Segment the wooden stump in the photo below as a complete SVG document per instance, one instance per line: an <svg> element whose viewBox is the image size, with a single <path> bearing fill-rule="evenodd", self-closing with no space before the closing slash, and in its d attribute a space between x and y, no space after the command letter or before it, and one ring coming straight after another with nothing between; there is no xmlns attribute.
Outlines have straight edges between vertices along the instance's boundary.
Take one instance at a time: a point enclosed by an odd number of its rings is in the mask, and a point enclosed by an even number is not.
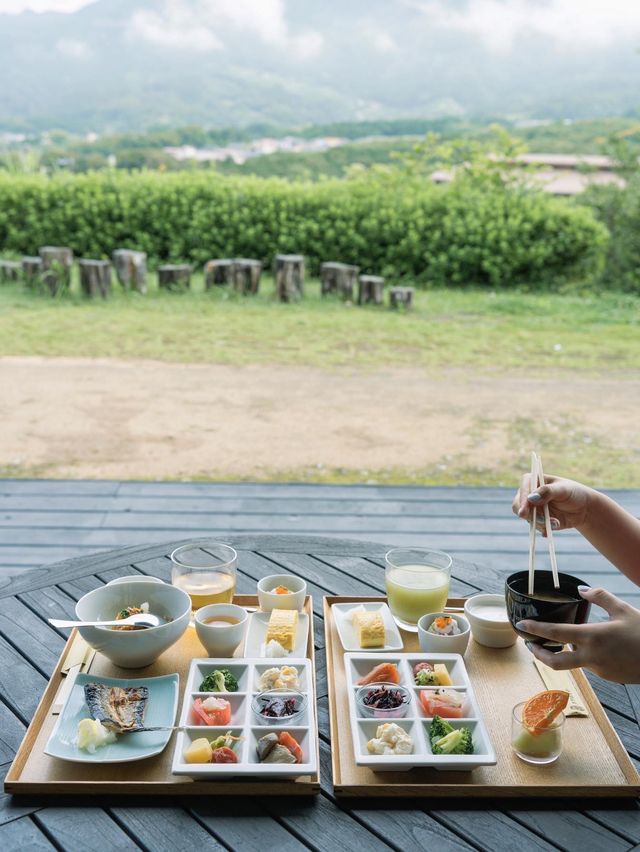
<svg viewBox="0 0 640 852"><path fill-rule="evenodd" d="M392 287L389 291L389 304L392 309L396 309L403 305L408 310L412 308L414 291L414 288L410 287L399 287Z"/></svg>
<svg viewBox="0 0 640 852"><path fill-rule="evenodd" d="M360 275L358 282L358 305L368 304L383 305L384 278L380 276L366 275Z"/></svg>
<svg viewBox="0 0 640 852"><path fill-rule="evenodd" d="M359 267L347 264L335 262L326 262L321 265L321 295L327 295L335 292L346 301L353 301L355 285L358 277Z"/></svg>
<svg viewBox="0 0 640 852"><path fill-rule="evenodd" d="M175 291L185 291L189 289L191 284L191 279L192 267L187 264L166 264L158 267L158 283L160 288Z"/></svg>
<svg viewBox="0 0 640 852"><path fill-rule="evenodd" d="M111 265L109 261L103 260L83 259L78 262L79 269L81 290L87 296L93 298L97 296L107 297L111 291Z"/></svg>
<svg viewBox="0 0 640 852"><path fill-rule="evenodd" d="M0 260L0 282L11 282L19 280L21 272L21 266L20 262L9 261L5 260Z"/></svg>
<svg viewBox="0 0 640 852"><path fill-rule="evenodd" d="M304 286L304 257L300 255L288 255L280 254L275 256L274 263L274 272L276 295L280 301L287 302L298 300L303 296Z"/></svg>
<svg viewBox="0 0 640 852"><path fill-rule="evenodd" d="M73 263L73 251L70 247L47 246L39 248L39 254L43 262L43 270L42 279L53 297L62 291L69 288L71 281L71 270Z"/></svg>
<svg viewBox="0 0 640 852"><path fill-rule="evenodd" d="M209 290L215 286L219 286L230 285L234 283L234 267L235 261L231 259L212 259L206 263L204 268L205 284L205 290Z"/></svg>
<svg viewBox="0 0 640 852"><path fill-rule="evenodd" d="M31 286L39 280L43 270L43 262L41 257L29 256L22 257L22 273L26 283Z"/></svg>
<svg viewBox="0 0 640 852"><path fill-rule="evenodd" d="M243 295L254 294L258 293L262 268L262 263L258 260L241 258L233 260L233 283L235 291Z"/></svg>
<svg viewBox="0 0 640 852"><path fill-rule="evenodd" d="M112 254L112 259L116 272L117 277L119 282L124 289L133 289L145 295L147 291L146 271L146 264L147 256L145 252L126 249L117 249Z"/></svg>

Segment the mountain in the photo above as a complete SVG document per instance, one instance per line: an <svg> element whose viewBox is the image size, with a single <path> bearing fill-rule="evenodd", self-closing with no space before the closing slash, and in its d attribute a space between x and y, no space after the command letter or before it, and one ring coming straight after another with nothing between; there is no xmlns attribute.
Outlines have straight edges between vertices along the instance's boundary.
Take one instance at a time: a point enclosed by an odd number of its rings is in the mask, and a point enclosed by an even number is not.
<svg viewBox="0 0 640 852"><path fill-rule="evenodd" d="M514 118L583 118L634 112L640 101L640 14L634 13L628 27L617 26L604 33L576 18L575 33L567 30L566 18L559 15L557 28L548 16L535 25L539 0L523 0L531 4L532 24L508 16L493 23L472 14L481 0L255 0L97 0L71 14L26 12L16 15L0 14L0 128L135 131L165 125L240 126L263 121L295 127L310 122L419 116L463 115ZM547 0L547 8L559 10L564 0Z"/></svg>

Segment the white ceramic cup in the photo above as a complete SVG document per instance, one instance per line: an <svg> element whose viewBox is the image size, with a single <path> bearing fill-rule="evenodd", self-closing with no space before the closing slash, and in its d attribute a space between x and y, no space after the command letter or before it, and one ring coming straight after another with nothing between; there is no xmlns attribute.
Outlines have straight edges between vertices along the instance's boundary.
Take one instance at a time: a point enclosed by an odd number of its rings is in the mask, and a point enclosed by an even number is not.
<svg viewBox="0 0 640 852"><path fill-rule="evenodd" d="M470 624L474 640L484 646L495 648L503 648L511 646L517 641L517 635L510 623L506 614L505 594L479 594L466 599L464 606L464 610ZM504 610L504 618L497 618L493 615L496 606Z"/></svg>
<svg viewBox="0 0 640 852"><path fill-rule="evenodd" d="M467 648L470 636L470 624L464 616L453 613L430 613L422 616L417 623L419 644L422 651L429 653L455 653L463 655ZM430 632L428 628L437 617L452 617L460 629L460 633L449 636L444 636Z"/></svg>
<svg viewBox="0 0 640 852"><path fill-rule="evenodd" d="M196 632L200 641L210 657L232 657L236 649L244 639L247 626L248 613L245 609L233 604L211 604L198 609L195 614L195 622ZM215 618L221 616L229 616L239 619L235 624L229 623L215 624L205 623L207 619Z"/></svg>
<svg viewBox="0 0 640 852"><path fill-rule="evenodd" d="M307 591L306 582L301 578L294 575L272 575L262 578L257 585L258 598L260 609L264 612L270 612L274 609L296 609L302 612ZM291 590L289 594L276 594L273 590L279 586L283 586Z"/></svg>

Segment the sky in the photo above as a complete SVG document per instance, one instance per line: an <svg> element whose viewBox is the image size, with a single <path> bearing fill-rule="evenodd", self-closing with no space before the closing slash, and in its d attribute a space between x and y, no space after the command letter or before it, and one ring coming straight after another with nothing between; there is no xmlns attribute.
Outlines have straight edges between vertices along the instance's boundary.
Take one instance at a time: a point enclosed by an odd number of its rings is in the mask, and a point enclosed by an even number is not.
<svg viewBox="0 0 640 852"><path fill-rule="evenodd" d="M475 36L491 50L498 52L511 50L518 37L529 34L541 35L565 49L608 46L619 38L637 35L640 42L640 0L460 0L387 0L414 12L418 23L427 28L468 33ZM131 0L131 15L127 25L131 31L149 42L205 52L220 50L223 44L219 30L229 27L255 35L267 44L287 46L293 54L309 58L321 54L323 47L322 35L313 29L292 34L288 25L286 0L158 0L153 9L137 9L135 0ZM38 12L50 11L73 12L97 0L0 0L0 12L15 14L28 10ZM370 37L381 53L391 53L398 47L389 34L375 28L372 21ZM314 4L322 0L287 0L295 3L308 2Z"/></svg>

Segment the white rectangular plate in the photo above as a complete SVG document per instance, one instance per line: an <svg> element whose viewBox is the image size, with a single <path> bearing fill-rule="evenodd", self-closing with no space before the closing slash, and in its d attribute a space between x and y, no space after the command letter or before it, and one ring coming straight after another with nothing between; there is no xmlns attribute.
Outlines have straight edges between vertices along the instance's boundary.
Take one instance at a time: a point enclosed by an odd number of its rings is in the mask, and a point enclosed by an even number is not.
<svg viewBox="0 0 640 852"><path fill-rule="evenodd" d="M291 777L314 774L317 770L317 729L315 709L315 690L310 659L302 657L273 660L256 657L244 659L213 659L205 658L192 660L188 677L172 765L172 774L203 778L250 776L263 777ZM254 718L251 706L252 698L261 691L259 683L261 674L267 669L284 665L297 667L301 691L308 697L307 710L293 725L262 723ZM192 711L193 700L206 697L199 688L205 676L214 670L226 668L237 678L239 689L233 693L208 693L229 701L231 705L231 722L223 728L196 724ZM184 761L184 753L191 741L203 737L212 740L228 731L241 738L234 748L239 758L238 764L189 764ZM278 733L287 730L297 741L303 751L303 762L299 764L261 764L257 759L256 744L259 738L270 732Z"/></svg>
<svg viewBox="0 0 640 852"><path fill-rule="evenodd" d="M446 770L468 771L480 766L496 764L497 760L485 726L461 655L455 654L427 654L419 651L411 653L389 653L383 659L367 652L345 654L344 660L348 689L349 710L355 761L357 765L366 766L375 771L403 771L418 767L425 767ZM376 735L376 729L386 720L378 718L364 718L358 715L355 697L358 688L357 681L382 662L396 663L401 678L400 684L410 689L411 699L406 717L390 719L410 734L414 742L414 753L406 755L373 755L368 752L367 742ZM446 664L453 684L449 689L455 689L465 696L463 712L470 714L464 718L447 720L455 728L463 726L471 728L474 745L474 753L469 755L434 755L431 750L429 735L431 717L427 716L419 699L422 691L433 692L433 687L420 687L415 685L412 666L421 661Z"/></svg>
<svg viewBox="0 0 640 852"><path fill-rule="evenodd" d="M256 612L250 614L244 649L244 657L251 658L276 659L265 657L265 641L270 613ZM309 616L305 613L299 613L298 625L294 650L288 655L279 659L305 658L306 654L309 625Z"/></svg>
<svg viewBox="0 0 640 852"><path fill-rule="evenodd" d="M84 687L86 683L99 683L111 686L131 687L145 686L150 690L144 721L147 726L172 726L175 721L178 700L179 678L178 674L147 678L111 678L87 674L78 674L43 752L53 757L73 762L96 764L105 764L129 762L150 757L164 751L173 731L140 732L117 735L116 742L99 748L92 754L76 746L77 726L81 719L90 718L90 712L85 702Z"/></svg>
<svg viewBox="0 0 640 852"><path fill-rule="evenodd" d="M332 609L336 626L343 648L347 651L366 651L366 653L379 653L393 651L401 651L404 645L395 621L387 604L374 602L333 604ZM349 616L351 610L361 608L371 612L379 611L383 618L385 629L385 643L384 647L362 649L359 643L356 630Z"/></svg>

